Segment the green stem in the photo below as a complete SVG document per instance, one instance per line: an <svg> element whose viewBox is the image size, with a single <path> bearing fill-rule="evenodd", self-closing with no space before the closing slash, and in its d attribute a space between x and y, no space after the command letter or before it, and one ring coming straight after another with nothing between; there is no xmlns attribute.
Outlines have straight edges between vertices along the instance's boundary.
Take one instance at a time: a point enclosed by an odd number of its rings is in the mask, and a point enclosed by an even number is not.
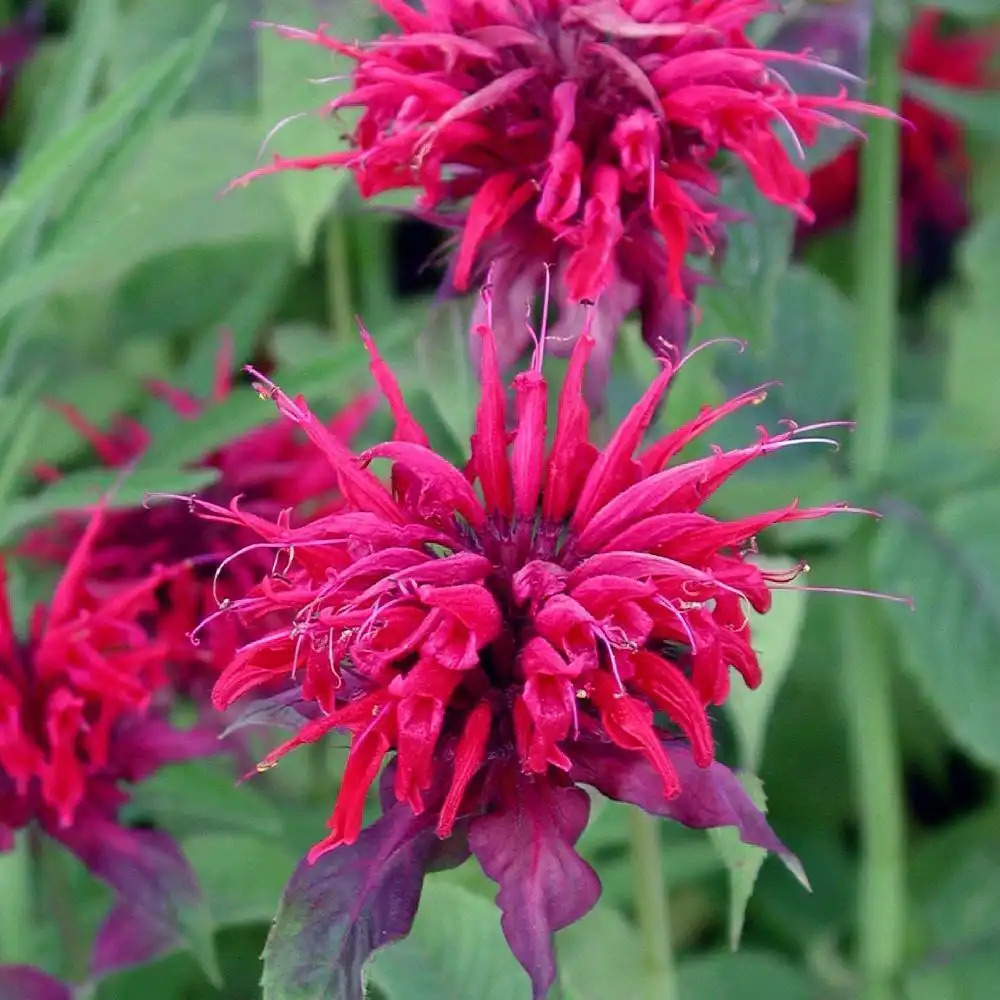
<svg viewBox="0 0 1000 1000"><path fill-rule="evenodd" d="M344 342L355 335L355 320L351 284L350 259L350 248L348 236L348 221L343 211L336 211L328 220L326 228L326 260L327 276L326 285L328 322L336 338Z"/></svg>
<svg viewBox="0 0 1000 1000"><path fill-rule="evenodd" d="M892 382L896 336L899 273L897 252L899 169L899 145L898 124L893 120L875 119L870 122L868 141L862 149L857 254L857 288L858 320L856 354L858 369L857 429L851 453L860 480L868 483L883 470L889 451L892 428L891 418ZM870 102L894 111L899 103L899 51L895 37L877 18L872 33L869 74L872 79ZM876 0L876 12L885 5L885 0Z"/></svg>
<svg viewBox="0 0 1000 1000"><path fill-rule="evenodd" d="M0 961L9 964L21 964L30 963L33 957L32 942L33 937L32 928L35 923L33 888L34 863L28 831L22 830L16 834L13 847L0 856Z"/></svg>
<svg viewBox="0 0 1000 1000"><path fill-rule="evenodd" d="M359 289L360 307L365 324L372 330L379 329L391 310L394 296L392 272L393 249L391 244L393 219L389 215L376 211L369 211L360 216L352 232L354 257L363 280Z"/></svg>
<svg viewBox="0 0 1000 1000"><path fill-rule="evenodd" d="M629 812L630 834L634 883L634 895L644 966L646 990L644 1000L678 1000L678 991L673 956L669 913L664 887L665 883L658 821L640 810L632 808Z"/></svg>
<svg viewBox="0 0 1000 1000"><path fill-rule="evenodd" d="M896 982L904 959L906 906L904 804L892 692L891 658L880 609L869 602L845 598L842 611L845 696L859 817L860 859L858 890L858 960L861 983L860 1000L890 1000L895 997ZM858 573L865 565L864 559L851 558L852 586L859 586Z"/></svg>
<svg viewBox="0 0 1000 1000"><path fill-rule="evenodd" d="M891 659L879 605L845 598L842 610L845 699L854 771L860 831L858 902L858 957L861 985L860 1000L891 1000L903 960L906 908L904 807L901 783L901 764L893 709ZM898 124L890 120L873 120L862 156L857 255L858 272L857 287L858 316L855 353L858 366L857 430L851 453L856 478L867 487L875 483L885 467L892 441L892 382L896 350L899 274L897 248L899 164ZM887 24L889 0L876 0L869 67L871 102L893 111L899 106L899 42ZM846 553L851 588L868 585L870 532L860 532Z"/></svg>

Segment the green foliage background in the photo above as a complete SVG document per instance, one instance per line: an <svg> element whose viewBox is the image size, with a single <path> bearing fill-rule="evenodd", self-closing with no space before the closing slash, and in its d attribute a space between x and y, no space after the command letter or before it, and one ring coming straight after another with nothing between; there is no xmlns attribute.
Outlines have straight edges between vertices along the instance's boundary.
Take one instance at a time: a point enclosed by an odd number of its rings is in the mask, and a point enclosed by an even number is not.
<svg viewBox="0 0 1000 1000"><path fill-rule="evenodd" d="M8 547L30 526L63 507L89 502L117 481L42 400L64 399L102 427L121 411L138 414L155 442L114 494L115 504L135 504L149 491L192 492L210 475L185 468L208 448L273 417L248 388L184 425L143 386L150 375L200 393L209 387L221 329L232 330L240 361L265 344L277 360L278 381L328 409L349 401L363 380L365 361L352 316L361 315L446 451L461 456L476 396L460 317L421 296L399 296L393 274L398 235L385 208L363 210L345 176L286 174L219 197L229 180L251 168L273 123L327 101L338 83L309 84L332 73L323 52L250 29L250 18L307 25L326 19L341 33L362 38L377 27L363 0L78 0L52 4L66 33L50 37L20 79L0 132L7 173L0 209L0 539ZM900 1000L994 1000L1000 978L1000 668L1000 281L1000 97L959 95L917 80L921 94L969 122L974 150L974 224L960 241L953 276L928 299L908 295L902 305L896 434L889 463L864 490L848 480L840 454L799 450L766 461L721 493L713 508L722 515L786 503L847 499L885 512L872 549L871 572L878 589L914 595L917 610L885 609L907 783L908 938ZM753 698L737 697L717 719L723 759L761 775L773 826L803 860L814 890L808 895L777 865L685 829L663 825L662 842L683 998L759 1000L854 997L856 818L841 699L836 596L783 594L757 635L767 683ZM190 950L100 984L98 1000L246 1000L259 995L259 954L283 884L306 847L319 837L335 794L342 748L323 761L302 753L237 789L227 769L201 763L172 770L138 789L131 815L175 831L203 882L208 911L192 924ZM792 264L792 223L734 183L726 196L757 219L736 231L717 284L704 292L698 338L735 335L750 342L745 355L718 346L688 365L661 420L669 424L761 379L782 380L763 407L719 432L720 445L753 435L753 423L847 417L855 404L855 289L849 233L834 233ZM430 878L411 938L380 953L370 969L371 993L386 1000L525 1000L528 981L503 944L491 884L467 866ZM558 937L563 1000L627 1000L648 990L635 928L625 809L603 802L581 845L606 890L596 911ZM61 945L53 905L85 942L106 902L101 890L66 858L53 863L59 879L30 924L17 909L16 872L0 857L0 956L71 977L82 959ZM854 521L799 523L771 536L769 558L807 557L816 585L838 580L837 554ZM651 366L631 328L622 339L611 387L612 417L634 400ZM341 129L315 114L288 121L269 144L287 156L331 149ZM49 585L14 562L12 586L21 612ZM996 16L987 0L948 0L961 17ZM40 461L72 470L57 485L41 485L34 471ZM730 952L751 890L740 952ZM18 5L0 0L0 24Z"/></svg>

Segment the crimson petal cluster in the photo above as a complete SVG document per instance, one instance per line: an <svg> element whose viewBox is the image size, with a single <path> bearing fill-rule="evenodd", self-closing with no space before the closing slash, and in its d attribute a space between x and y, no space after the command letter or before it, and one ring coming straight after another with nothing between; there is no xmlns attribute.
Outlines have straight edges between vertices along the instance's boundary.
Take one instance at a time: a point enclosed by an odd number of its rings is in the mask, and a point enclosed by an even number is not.
<svg viewBox="0 0 1000 1000"><path fill-rule="evenodd" d="M94 974L146 960L177 940L177 915L198 899L194 876L172 839L158 831L128 829L117 822L120 808L129 798L124 786L141 781L166 764L215 753L219 746L214 729L179 730L169 723L161 697L167 685L169 644L151 637L143 622L156 603L155 592L173 571L157 567L141 582L124 585L108 598L96 593L89 570L97 539L106 527L104 510L99 510L87 525L48 604L36 607L25 639L16 633L7 596L6 575L0 565L0 851L12 848L16 831L33 824L79 857L98 876L114 888L119 900L99 932L92 961Z"/></svg>
<svg viewBox="0 0 1000 1000"><path fill-rule="evenodd" d="M466 291L493 264L502 307L495 320L503 367L526 347L522 309L543 277L543 264L554 264L557 301L567 321L551 343L570 342L580 323L575 303L598 302L593 328L601 376L621 320L634 306L641 308L644 338L658 353L684 344L695 274L685 268L688 253L715 250L725 220L713 203L718 190L718 153L727 151L743 163L764 196L809 220L807 175L786 148L811 145L822 127L844 127L837 113L875 110L839 95L795 94L776 67L793 61L837 73L809 56L757 48L746 32L750 23L773 6L764 0L427 0L422 11L401 0L375 0L400 30L367 44L340 41L321 27L314 31L278 26L280 33L355 60L354 88L326 104L330 114L349 107L362 109L349 149L318 156L275 159L236 182L287 169L349 168L365 198L394 189L419 190L416 209L426 217L461 230L450 277L456 291Z"/></svg>
<svg viewBox="0 0 1000 1000"><path fill-rule="evenodd" d="M585 366L596 342L587 329L577 340L560 395L551 447L547 447L548 389L539 357L513 380L517 420L512 434L505 427L506 402L492 329L482 325L482 388L468 466L462 471L434 451L369 337L372 370L395 415L395 437L356 456L311 413L306 403L257 375L257 389L309 437L335 470L345 508L297 525L206 502L197 504L206 519L250 527L273 558L273 570L254 589L219 612L278 624L242 648L218 680L213 701L224 709L253 691L280 692L292 681L310 719L258 765L266 770L292 749L342 729L353 737L328 836L309 854L322 864L333 849L361 842L365 797L387 757L394 759L383 780L384 829L398 829L395 809L414 819L414 833L469 845L487 874L498 881L507 937L542 997L553 976L550 933L586 913L600 892L597 877L572 848L587 822L588 800L578 782L697 827L736 823L745 839L786 854L730 772L716 763L707 708L726 700L732 666L752 688L762 679L744 606L767 612L773 587L788 579L769 576L747 556L759 531L778 523L825 516L840 508L788 506L726 523L698 510L739 468L802 439L798 428L761 436L744 448L679 462L680 452L723 417L764 397L759 388L710 409L640 451L640 442L675 371L665 367L600 451L589 439L589 411L582 392ZM368 466L381 459L392 466L389 487Z"/></svg>
<svg viewBox="0 0 1000 1000"><path fill-rule="evenodd" d="M178 570L164 577L157 588L158 599L150 613L156 637L168 643L173 687L187 694L205 695L236 648L237 634L222 622L214 623L211 636L193 645L190 635L228 588L242 593L267 566L244 559L220 576L214 573L219 562L249 539L245 531L193 530L199 525L172 503L108 510L106 530L95 541L89 557L89 577L111 591L122 581L141 581L163 564ZM323 458L291 423L278 421L235 438L201 457L194 466L215 472L218 478L205 494L211 498L240 496L247 509L268 517L288 508L329 509L337 504L336 477ZM53 402L52 406L91 444L99 458L109 467L121 468L136 460L150 446L150 433L132 418L120 418L110 432L102 432L71 407ZM227 338L218 354L213 390L205 400L159 380L149 386L183 420L194 420L229 397L232 386L232 346ZM67 513L30 533L20 547L21 553L43 563L63 565L81 537L87 521L77 513ZM373 409L374 397L361 395L331 419L327 425L331 433L348 442L359 430ZM46 478L58 478L58 470L39 469Z"/></svg>

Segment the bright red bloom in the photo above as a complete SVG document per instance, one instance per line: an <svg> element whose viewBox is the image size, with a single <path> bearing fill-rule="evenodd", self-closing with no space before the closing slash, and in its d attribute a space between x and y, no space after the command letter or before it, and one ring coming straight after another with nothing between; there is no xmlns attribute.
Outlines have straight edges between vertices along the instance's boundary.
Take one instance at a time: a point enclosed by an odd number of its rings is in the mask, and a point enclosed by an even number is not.
<svg viewBox="0 0 1000 1000"><path fill-rule="evenodd" d="M112 597L101 597L92 585L89 573L97 539L107 527L102 509L90 520L47 605L35 608L26 637L16 635L7 598L5 572L0 564L0 851L12 847L14 832L32 823L78 856L97 876L110 884L119 899L100 932L94 955L94 970L108 970L149 957L177 937L179 907L189 907L197 897L193 874L169 837L160 832L130 830L118 823L119 809L129 799L124 786L140 781L167 764L219 751L215 730L176 730L161 711L158 697L167 680L168 644L151 637L143 622L156 603L155 590L172 576L170 570L160 568L143 581L123 586Z"/></svg>
<svg viewBox="0 0 1000 1000"><path fill-rule="evenodd" d="M275 570L228 609L249 621L281 616L281 624L240 650L215 685L214 702L221 709L254 690L298 686L310 721L259 765L269 768L291 749L342 729L354 735L328 837L311 851L312 861L343 844L374 851L378 834L362 830L364 800L387 755L394 758L383 794L385 833L407 824L468 843L488 875L499 881L507 938L543 996L553 976L549 933L585 914L600 892L596 877L572 849L589 812L579 782L697 827L736 823L751 842L782 850L729 771L716 764L707 708L727 699L731 667L753 688L761 679L744 604L766 613L773 587L789 581L763 572L748 556L758 532L777 523L823 517L841 508L789 506L724 523L698 510L736 471L763 456L802 441L801 428L766 434L747 447L678 463L679 452L728 414L764 398L760 388L711 409L635 454L675 370L664 369L600 451L590 442L582 382L595 341L587 330L577 341L558 403L553 443L546 447L548 389L539 361L514 379L517 421L513 435L505 427L506 403L492 330L482 325L482 393L465 473L434 452L371 341L372 372L393 408L395 438L355 456L313 416L302 397L293 400L262 376L256 384L326 457L337 476L345 508L295 527L202 502L203 517L253 529L274 554ZM391 463L391 489L368 468L380 458ZM411 820L388 818L399 807Z"/></svg>
<svg viewBox="0 0 1000 1000"><path fill-rule="evenodd" d="M215 573L225 557L251 540L246 531L201 527L175 505L159 503L142 507L117 509L107 513L107 528L90 556L90 577L109 585L146 579L157 565L186 566L185 572L172 573L158 588L154 632L169 645L173 684L187 693L206 692L236 648L237 635L228 620L214 623L206 642L191 643L190 635L227 592L243 593L272 563L267 553ZM323 459L293 425L279 421L241 436L204 456L195 466L216 471L218 478L204 495L225 502L238 495L248 511L273 519L283 511L328 509L337 502L336 477ZM102 433L71 408L59 407L62 413L89 440L102 460L111 467L125 466L143 453L150 443L148 431L132 420L122 419L110 433ZM37 559L62 564L80 536L84 522L77 514L72 514L28 535L21 552ZM182 418L198 418L209 404L222 402L231 390L231 351L220 352L212 399L204 402L162 382L153 383L152 389L167 401ZM349 441L363 425L375 402L371 396L361 396L326 425L332 434Z"/></svg>
<svg viewBox="0 0 1000 1000"><path fill-rule="evenodd" d="M298 159L280 158L240 180L283 170L345 166L353 172L363 197L402 187L418 190L417 208L426 217L461 229L451 274L455 290L466 291L492 263L504 315L495 317L502 367L527 345L522 313L549 263L555 266L555 295L565 321L551 345L570 345L581 324L570 304L598 301L592 329L602 356L628 310L641 308L644 338L658 353L685 342L692 277L684 269L689 251L712 251L718 237L716 154L725 150L744 163L763 195L808 219L808 176L790 157L778 134L803 147L814 143L821 126L842 126L833 113L867 109L841 96L796 95L771 65L796 61L827 69L807 56L757 49L745 33L749 23L772 6L763 0L452 0L415 9L402 0L375 0L401 31L364 45L339 41L326 33L279 26L279 32L355 59L354 89L329 103L325 109L362 108L349 151Z"/></svg>
<svg viewBox="0 0 1000 1000"><path fill-rule="evenodd" d="M900 131L900 250L903 258L912 260L917 254L921 239L929 230L946 236L956 236L970 222L966 197L971 166L962 125L910 95L904 94L901 103L901 117L913 126ZM1000 38L995 28L944 34L942 12L924 9L915 20L902 55L902 67L906 71L935 82L970 90L983 90L997 83L996 74L990 72L990 63L997 52ZM836 158L813 172L808 205L815 215L815 222L802 228L802 234L818 233L841 225L852 217L857 207L860 149L854 144Z"/></svg>

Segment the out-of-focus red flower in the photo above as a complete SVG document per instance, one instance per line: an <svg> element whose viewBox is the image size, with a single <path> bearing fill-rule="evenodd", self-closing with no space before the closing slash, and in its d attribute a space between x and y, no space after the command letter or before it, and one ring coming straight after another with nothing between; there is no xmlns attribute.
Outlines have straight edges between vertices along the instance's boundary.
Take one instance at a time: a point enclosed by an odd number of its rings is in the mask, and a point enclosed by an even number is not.
<svg viewBox="0 0 1000 1000"><path fill-rule="evenodd" d="M498 293L495 323L503 367L526 347L523 314L549 263L555 267L555 297L564 320L552 338L553 349L570 348L581 319L573 305L597 301L592 327L597 345L594 363L601 368L623 316L638 305L645 339L659 354L684 344L694 277L684 269L688 253L714 250L722 220L712 202L718 188L716 155L725 150L741 161L764 196L808 219L806 172L796 164L779 135L799 147L813 144L821 127L842 125L833 115L860 107L842 95L821 97L793 93L773 64L799 62L827 69L807 56L758 49L746 35L747 24L771 7L763 0L452 0L415 9L403 0L375 0L401 31L364 45L337 40L326 33L279 26L278 32L356 60L353 89L325 106L330 114L347 107L363 109L347 151L294 159L278 158L235 183L287 169L349 168L365 198L393 189L415 189L420 214L460 230L450 276L456 291L466 291L492 264Z"/></svg>
<svg viewBox="0 0 1000 1000"><path fill-rule="evenodd" d="M3 110L20 66L32 57L40 39L44 22L44 4L40 2L32 2L22 16L0 30L0 113Z"/></svg>
<svg viewBox="0 0 1000 1000"><path fill-rule="evenodd" d="M151 636L144 623L156 602L155 592L176 571L160 567L143 580L122 586L110 597L102 597L89 576L98 538L109 529L103 508L90 519L48 603L35 608L26 636L16 634L7 597L6 574L0 565L0 850L11 849L14 832L32 823L78 856L92 871L115 889L120 901L99 933L93 968L109 970L150 956L176 937L178 905L190 906L197 893L193 875L171 839L161 832L130 830L118 823L119 808L128 800L126 786L142 780L164 765L219 751L215 729L177 730L161 711L157 696L166 685L169 644Z"/></svg>
<svg viewBox="0 0 1000 1000"><path fill-rule="evenodd" d="M211 634L192 644L191 634L230 589L240 594L270 566L270 557L262 551L257 562L236 563L217 575L220 562L248 541L247 533L194 521L173 504L154 503L144 507L116 509L107 513L107 528L89 558L92 578L109 586L146 578L156 565L187 565L184 572L171 574L157 590L154 632L169 644L173 684L185 693L205 694L236 648L237 636L228 619L210 624ZM246 509L266 518L277 518L283 511L328 509L337 503L336 476L296 427L281 420L235 439L203 457L195 466L216 471L219 477L204 495L221 503L239 495ZM139 457L149 444L148 432L132 419L121 419L109 433L103 433L70 407L53 404L92 445L104 464L120 468ZM63 563L82 532L84 522L77 514L68 514L29 534L21 548L23 554L46 562ZM182 417L194 419L208 406L226 399L231 389L231 352L227 346L220 352L212 398L203 401L158 380L150 387ZM358 432L375 404L372 396L360 396L327 424L331 433L347 442Z"/></svg>
<svg viewBox="0 0 1000 1000"><path fill-rule="evenodd" d="M951 237L962 231L969 221L966 193L970 167L963 128L959 123L910 95L902 95L900 116L912 126L900 130L900 251L905 260L916 256L921 236L929 230ZM997 83L996 74L990 72L990 62L997 53L1000 36L995 28L944 33L942 12L931 9L920 12L912 26L901 60L905 71L947 85L972 90L984 89ZM808 204L816 219L810 224L801 224L800 236L823 232L841 225L852 217L857 207L860 149L855 144L811 174Z"/></svg>
<svg viewBox="0 0 1000 1000"><path fill-rule="evenodd" d="M744 606L767 612L772 591L797 574L769 575L750 559L757 533L774 524L826 516L843 507L785 507L725 523L698 510L736 471L763 456L811 439L802 427L766 434L747 447L679 463L679 452L728 414L763 399L763 388L744 393L640 449L640 442L675 371L669 367L658 376L600 451L592 442L582 384L594 340L588 330L578 337L558 403L553 444L546 446L548 391L538 347L533 366L515 377L516 429L509 434L494 333L486 324L475 332L482 340L482 391L468 465L464 472L436 453L407 407L392 374L367 336L373 375L389 402L397 425L393 439L355 455L312 414L303 398L291 399L262 375L257 384L290 423L304 430L337 475L344 508L295 527L255 516L240 507L196 503L204 518L254 531L273 554L274 568L248 595L230 601L225 613L280 623L240 649L219 679L212 699L222 710L253 690L297 689L308 721L259 765L267 769L290 750L342 729L354 736L328 836L310 852L314 862L335 848L361 851L337 869L381 865L398 856L377 838L401 836L397 809L414 819L413 836L431 831L461 851L465 843L500 886L505 933L542 997L553 978L550 932L581 917L599 896L598 878L572 848L587 822L588 802L581 783L694 827L736 824L746 840L786 853L730 772L716 762L707 708L726 701L732 667L751 688L762 679ZM380 832L362 831L364 797L389 755ZM384 485L368 467L381 459L391 463L391 486Z"/></svg>

